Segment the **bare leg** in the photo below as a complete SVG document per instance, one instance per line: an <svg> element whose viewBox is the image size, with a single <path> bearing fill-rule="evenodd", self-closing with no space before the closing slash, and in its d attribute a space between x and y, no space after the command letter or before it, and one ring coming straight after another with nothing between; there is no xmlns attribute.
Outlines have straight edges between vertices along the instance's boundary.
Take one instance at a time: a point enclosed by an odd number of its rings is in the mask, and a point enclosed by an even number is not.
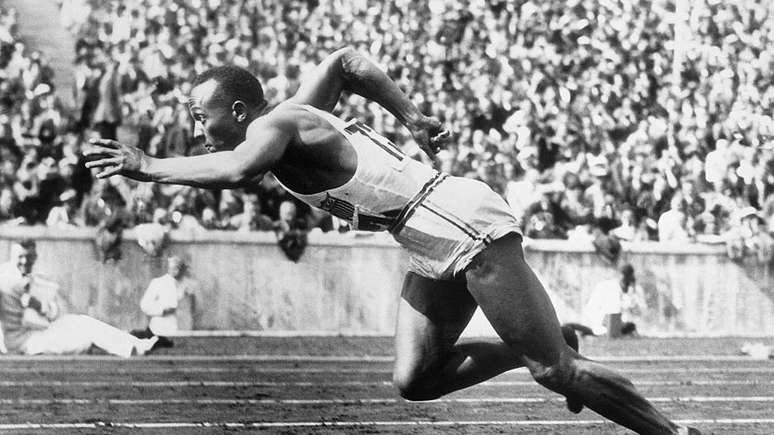
<svg viewBox="0 0 774 435"><path fill-rule="evenodd" d="M503 343L481 342L457 343L458 338L472 317L477 305L468 292L464 281L435 281L409 272L406 277L399 307L396 337L396 356L394 372L394 382L403 397L410 400L431 400L446 394L478 383L509 370L524 365L519 356Z"/></svg>
<svg viewBox="0 0 774 435"><path fill-rule="evenodd" d="M566 345L553 307L542 285L524 260L520 237L514 234L497 240L474 258L466 273L469 290L501 338L517 352L523 354L522 358L537 382L552 390L571 398L577 399L590 408L602 415L641 434L678 434L678 426L668 419L637 392L630 381L597 363L584 359Z"/></svg>
<svg viewBox="0 0 774 435"><path fill-rule="evenodd" d="M405 280L398 312L394 381L404 398L412 400L431 400L454 391L477 384L509 370L524 366L521 356L503 342L486 341L457 343L459 336L469 322L477 306L464 281L437 281L408 272ZM577 337L571 327L563 328L564 339L577 350ZM576 413L581 411L583 405L568 403L570 410Z"/></svg>

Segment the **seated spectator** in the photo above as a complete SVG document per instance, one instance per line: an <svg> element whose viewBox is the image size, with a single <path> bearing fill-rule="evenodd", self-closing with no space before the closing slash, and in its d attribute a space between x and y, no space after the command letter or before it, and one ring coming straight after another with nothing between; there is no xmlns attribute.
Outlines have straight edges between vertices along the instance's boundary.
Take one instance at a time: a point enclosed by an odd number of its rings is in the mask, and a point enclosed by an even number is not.
<svg viewBox="0 0 774 435"><path fill-rule="evenodd" d="M58 286L33 273L33 267L37 258L36 245L31 239L12 244L10 261L0 265L0 322L2 322L5 344L9 352L29 355L46 354L74 354L87 352L93 345L110 354L126 357L145 354L155 343L156 339L140 339L103 322L85 315L63 313L57 296Z"/></svg>
<svg viewBox="0 0 774 435"><path fill-rule="evenodd" d="M766 231L766 225L764 220L758 214L756 208L749 206L740 210L731 227L724 235L727 246L727 252L730 258L735 259L741 259L746 256L751 256L757 259L760 263L765 264L771 261L774 248L774 240L770 234Z"/></svg>
<svg viewBox="0 0 774 435"><path fill-rule="evenodd" d="M240 214L243 207L241 200L234 191L230 190L222 190L218 208L218 214L220 218L220 222L218 223L218 227L225 230L233 230L237 229L231 225L233 217Z"/></svg>
<svg viewBox="0 0 774 435"><path fill-rule="evenodd" d="M691 242L691 235L687 227L687 216L685 212L685 204L681 194L675 194L670 201L671 208L660 216L658 222L658 237L660 242Z"/></svg>
<svg viewBox="0 0 774 435"><path fill-rule="evenodd" d="M71 228L81 226L77 214L78 210L77 197L77 192L71 188L66 190L61 194L59 196L60 205L53 207L50 211L46 220L46 226L59 229Z"/></svg>
<svg viewBox="0 0 774 435"><path fill-rule="evenodd" d="M154 348L161 347L173 347L173 342L169 337L177 332L182 324L184 329L188 330L193 329L192 320L192 314L195 306L193 289L190 282L187 278L187 266L181 257L173 255L167 259L167 273L160 277L155 278L151 281L140 302L140 308L149 318L148 325L145 330L132 331L132 335L141 338L159 337Z"/></svg>
<svg viewBox="0 0 774 435"><path fill-rule="evenodd" d="M236 228L239 231L272 231L275 226L270 217L262 213L260 200L257 194L253 193L243 194L243 212L230 218L230 227Z"/></svg>
<svg viewBox="0 0 774 435"><path fill-rule="evenodd" d="M203 209L201 215L201 219L200 219L202 227L206 230L215 230L220 229L219 224L215 210L213 208L208 206Z"/></svg>
<svg viewBox="0 0 774 435"><path fill-rule="evenodd" d="M630 242L647 241L649 238L647 231L643 228L637 220L634 211L630 208L624 208L621 212L619 225L612 229L610 233L622 241Z"/></svg>
<svg viewBox="0 0 774 435"><path fill-rule="evenodd" d="M539 201L528 208L525 214L525 236L537 239L564 239L568 236L566 231L556 217L564 216L560 209L559 205L554 202L552 192L543 192L540 197Z"/></svg>
<svg viewBox="0 0 774 435"><path fill-rule="evenodd" d="M9 225L19 225L24 222L24 218L20 216L18 201L13 190L9 187L3 187L0 191L0 224Z"/></svg>
<svg viewBox="0 0 774 435"><path fill-rule="evenodd" d="M303 231L307 230L307 225L306 221L298 216L298 210L294 201L286 200L281 203L279 209L279 220L273 225L276 231L281 234L296 231Z"/></svg>
<svg viewBox="0 0 774 435"><path fill-rule="evenodd" d="M726 239L722 234L721 236L717 223L717 219L711 212L704 212L698 216L694 223L695 238L697 243L712 244L717 244L724 243Z"/></svg>

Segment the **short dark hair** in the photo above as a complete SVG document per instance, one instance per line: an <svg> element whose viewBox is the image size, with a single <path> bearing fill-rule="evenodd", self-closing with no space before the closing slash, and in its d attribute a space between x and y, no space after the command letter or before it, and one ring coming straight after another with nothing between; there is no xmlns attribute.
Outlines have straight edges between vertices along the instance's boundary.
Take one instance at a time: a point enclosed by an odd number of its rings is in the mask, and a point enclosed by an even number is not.
<svg viewBox="0 0 774 435"><path fill-rule="evenodd" d="M625 263L620 267L620 271L623 276L629 278L634 279L635 275L635 270L633 266L629 263Z"/></svg>
<svg viewBox="0 0 774 435"><path fill-rule="evenodd" d="M193 82L193 88L210 80L215 80L218 85L216 95L212 98L216 101L231 105L236 100L240 100L244 102L249 106L258 107L264 104L264 94L259 80L251 73L244 68L228 65L213 67L203 72L196 77Z"/></svg>
<svg viewBox="0 0 774 435"><path fill-rule="evenodd" d="M17 244L26 250L35 250L36 248L36 243L34 239L31 239L27 238L17 241L16 244Z"/></svg>

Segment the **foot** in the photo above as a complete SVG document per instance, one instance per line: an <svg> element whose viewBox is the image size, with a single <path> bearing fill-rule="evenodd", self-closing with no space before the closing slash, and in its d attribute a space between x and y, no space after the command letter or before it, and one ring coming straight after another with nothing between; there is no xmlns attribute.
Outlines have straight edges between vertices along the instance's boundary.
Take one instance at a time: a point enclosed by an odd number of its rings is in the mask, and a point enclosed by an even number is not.
<svg viewBox="0 0 774 435"><path fill-rule="evenodd" d="M571 348L577 352L579 351L579 341L575 329L567 325L562 325L561 328L564 339ZM572 396L566 396L566 404L569 411L575 414L580 413L583 409L584 405L580 400Z"/></svg>
<svg viewBox="0 0 774 435"><path fill-rule="evenodd" d="M148 353L158 340L158 337L154 336L146 339L138 339L138 341L135 345L132 352L132 356L142 356Z"/></svg>
<svg viewBox="0 0 774 435"><path fill-rule="evenodd" d="M686 426L681 426L678 430L678 435L701 435L701 432L695 428Z"/></svg>

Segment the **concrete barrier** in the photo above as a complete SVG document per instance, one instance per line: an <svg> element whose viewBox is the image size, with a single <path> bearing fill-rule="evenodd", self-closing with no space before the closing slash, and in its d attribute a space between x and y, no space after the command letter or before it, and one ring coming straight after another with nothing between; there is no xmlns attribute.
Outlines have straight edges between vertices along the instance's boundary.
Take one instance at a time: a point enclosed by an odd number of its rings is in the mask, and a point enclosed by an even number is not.
<svg viewBox="0 0 774 435"><path fill-rule="evenodd" d="M406 256L388 236L381 234L313 234L304 254L296 264L285 257L272 233L203 232L173 233L171 244L161 257L149 257L140 248L132 231L125 231L121 261L104 264L98 261L93 242L95 229L55 230L39 227L0 227L0 259L7 260L11 241L25 237L37 239L39 257L36 271L61 284L63 297L70 311L86 313L125 329L144 327L147 321L137 305L149 281L165 272L165 256L174 253L188 258L196 284L197 302L193 315L194 329L347 334L392 334L402 278L407 268ZM623 260L633 263L648 306L637 321L642 334L657 336L729 336L734 335L761 336L774 334L774 307L770 265L730 261L721 246L645 244L624 245ZM532 241L527 248L528 260L548 289L561 321L580 320L579 311L596 281L616 275L616 270L594 252L592 246L576 246L563 241ZM479 312L465 334L490 336L493 332Z"/></svg>

